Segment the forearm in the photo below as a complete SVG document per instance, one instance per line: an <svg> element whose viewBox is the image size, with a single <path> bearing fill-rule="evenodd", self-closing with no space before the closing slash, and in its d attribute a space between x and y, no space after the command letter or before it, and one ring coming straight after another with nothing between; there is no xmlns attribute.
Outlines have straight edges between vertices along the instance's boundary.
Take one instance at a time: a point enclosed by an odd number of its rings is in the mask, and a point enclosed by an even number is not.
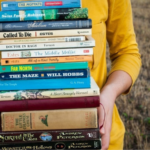
<svg viewBox="0 0 150 150"><path fill-rule="evenodd" d="M132 84L132 80L129 74L123 71L116 71L114 72L109 76L107 81L101 92L102 93L105 95L106 92L108 94L111 93L113 98L116 98L117 97L128 90Z"/></svg>

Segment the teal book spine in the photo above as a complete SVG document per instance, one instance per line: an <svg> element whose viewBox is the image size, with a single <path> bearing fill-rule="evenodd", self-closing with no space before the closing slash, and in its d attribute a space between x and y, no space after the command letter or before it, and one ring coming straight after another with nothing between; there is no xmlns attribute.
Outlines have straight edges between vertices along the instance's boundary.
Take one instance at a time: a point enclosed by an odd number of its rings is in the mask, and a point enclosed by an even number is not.
<svg viewBox="0 0 150 150"><path fill-rule="evenodd" d="M4 66L0 65L0 73L13 72L17 72L32 71L43 71L58 70L76 69L87 69L88 67L88 62L77 62L73 63L61 63L45 64L39 64L23 65L14 65Z"/></svg>

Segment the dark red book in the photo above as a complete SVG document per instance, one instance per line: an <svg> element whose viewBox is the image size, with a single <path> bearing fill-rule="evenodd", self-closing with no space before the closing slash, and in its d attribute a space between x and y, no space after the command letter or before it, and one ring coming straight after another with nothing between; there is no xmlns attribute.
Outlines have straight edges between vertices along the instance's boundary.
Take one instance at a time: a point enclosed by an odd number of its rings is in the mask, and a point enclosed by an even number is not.
<svg viewBox="0 0 150 150"><path fill-rule="evenodd" d="M61 109L67 109L80 108L84 108L99 107L99 96L94 96L90 97L80 97L62 98L53 98L49 99L35 100L30 100L12 101L1 101L0 104L0 112L4 112L19 111L44 110Z"/></svg>

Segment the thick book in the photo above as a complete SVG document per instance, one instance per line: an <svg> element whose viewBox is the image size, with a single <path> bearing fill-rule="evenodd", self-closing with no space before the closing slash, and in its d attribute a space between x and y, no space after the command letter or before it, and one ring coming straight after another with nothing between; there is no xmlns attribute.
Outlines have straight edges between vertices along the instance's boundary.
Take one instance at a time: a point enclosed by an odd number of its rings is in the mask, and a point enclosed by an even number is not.
<svg viewBox="0 0 150 150"><path fill-rule="evenodd" d="M80 8L81 6L81 0L68 0L70 1L66 0L35 0L33 1L3 1L1 4L1 9L2 11L19 10L28 10L43 9L60 8Z"/></svg>
<svg viewBox="0 0 150 150"><path fill-rule="evenodd" d="M91 29L92 27L92 23L91 19L87 20L78 20L62 21L35 21L19 22L12 22L0 23L0 32L3 31L26 31L43 30L59 30L76 29Z"/></svg>
<svg viewBox="0 0 150 150"><path fill-rule="evenodd" d="M91 86L90 88L76 89L68 89L46 90L27 90L9 91L0 91L0 101L13 101L18 100L16 101L27 100L42 99L59 98L77 97L82 97L95 96L99 96L100 94L100 89L92 77L91 78Z"/></svg>
<svg viewBox="0 0 150 150"><path fill-rule="evenodd" d="M87 35L91 35L92 34L92 30L90 29L72 29L68 30L50 30L34 31L25 31L9 32L0 32L0 39L9 39L14 38L12 39L19 38L34 38L39 37L37 38L42 37L53 37L68 36Z"/></svg>
<svg viewBox="0 0 150 150"><path fill-rule="evenodd" d="M0 80L0 89L1 91L8 90L29 90L52 89L69 89L76 88L80 89L85 88L90 88L90 77L86 77L88 78L78 78L62 79L42 79L20 80Z"/></svg>
<svg viewBox="0 0 150 150"><path fill-rule="evenodd" d="M1 59L1 65L15 65L30 64L41 64L45 63L43 64L48 63L57 63L72 62L85 62L83 61L91 62L93 58L92 59L92 54L91 56L85 55L87 56L74 56L58 57L45 57L41 58L43 57L39 58L20 58L20 59L18 58L14 59L16 58L12 59Z"/></svg>
<svg viewBox="0 0 150 150"><path fill-rule="evenodd" d="M20 72L35 71L43 71L58 70L76 69L87 69L88 67L88 62L71 62L69 63L59 63L43 64L37 64L21 65L14 65L4 66L0 65L0 73L4 73L8 72L12 73L13 72Z"/></svg>
<svg viewBox="0 0 150 150"><path fill-rule="evenodd" d="M35 131L17 132L0 132L0 145L5 144L22 143L26 143L43 142L53 142L58 141L56 142L63 141L76 141L91 140L95 140L100 139L100 137L99 128L95 129L75 130L55 130L39 131Z"/></svg>
<svg viewBox="0 0 150 150"><path fill-rule="evenodd" d="M72 78L86 78L90 76L90 72L89 69L73 69L75 70L69 69L71 70L64 70L52 71L48 71L28 72L12 73L0 73L0 80L21 80L38 79L61 79L65 78L63 79Z"/></svg>
<svg viewBox="0 0 150 150"><path fill-rule="evenodd" d="M62 129L60 130L67 129L83 129L98 128L98 121L97 112L97 108L83 108L81 109L63 109L55 110L35 111L30 111L10 112L5 112L1 113L1 119L2 131L20 131L39 130L57 130Z"/></svg>
<svg viewBox="0 0 150 150"><path fill-rule="evenodd" d="M29 10L11 11L1 11L0 14L0 22L21 21L34 21L51 20L71 20L84 19L88 19L88 8L60 8L58 9L52 9L34 10Z"/></svg>
<svg viewBox="0 0 150 150"><path fill-rule="evenodd" d="M67 37L59 37L43 38L34 38L18 39L14 39L0 40L0 45L11 44L23 44L38 43L54 43L58 42L56 43L60 42L59 43L61 42L61 45L64 41L65 43L68 42L79 42L84 41L86 40L85 36L69 36Z"/></svg>
<svg viewBox="0 0 150 150"><path fill-rule="evenodd" d="M47 49L55 49L59 48L62 49L67 48L67 50L66 51L72 48L79 48L77 49L83 48L87 48L94 47L95 45L95 40L90 36L86 36L86 40L84 41L79 41L67 42L63 42L47 43L34 43L30 44L32 43L24 44L12 44L0 45L0 50L4 51L8 51L6 52L2 52L2 58L7 58L7 54L9 54L9 51L7 50L13 50L14 53L14 50L29 50L30 48L30 50ZM17 53L19 51L15 52ZM7 41L6 39L5 41ZM41 50L43 51L45 50ZM13 56L12 58L14 58Z"/></svg>
<svg viewBox="0 0 150 150"><path fill-rule="evenodd" d="M60 150L58 149L67 150L72 149L79 150L77 149L82 150L82 149L89 150L87 149L96 150L100 150L101 148L101 141L100 139L98 140L94 140L78 141L67 141L51 142L29 143L16 144L2 145L0 147L2 150L36 150L34 149L39 150Z"/></svg>
<svg viewBox="0 0 150 150"><path fill-rule="evenodd" d="M37 46L42 44L35 44L36 45L33 45L41 50L28 50L30 47L24 49L28 49L27 50L21 51L13 51L15 50L9 51L3 51L1 54L3 59L4 58L31 58L42 57L46 57L63 56L71 56L88 55L93 55L93 48L74 48L58 49L40 49L40 46ZM51 45L50 43L46 44L46 43L43 45ZM17 48L15 49L17 50ZM20 49L22 49L21 47ZM32 48L32 45L31 46Z"/></svg>
<svg viewBox="0 0 150 150"><path fill-rule="evenodd" d="M11 112L16 111L14 112L21 111L26 111L43 110L49 110L64 109L68 109L85 108L99 107L100 99L99 101L99 96L94 96L92 97L82 97L74 98L76 97L68 98L57 98L38 100L31 100L13 101L1 101L0 104L0 112Z"/></svg>

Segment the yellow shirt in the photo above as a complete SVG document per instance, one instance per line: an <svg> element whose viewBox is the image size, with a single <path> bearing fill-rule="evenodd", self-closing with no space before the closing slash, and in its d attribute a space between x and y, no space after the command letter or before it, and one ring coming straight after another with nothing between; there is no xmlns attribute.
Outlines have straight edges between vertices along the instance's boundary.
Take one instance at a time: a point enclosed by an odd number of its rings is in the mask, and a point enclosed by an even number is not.
<svg viewBox="0 0 150 150"><path fill-rule="evenodd" d="M91 74L94 78L98 85L102 88L106 81L107 76L106 57L106 42L108 42L110 49L110 58L112 62L112 66L111 70L109 74L117 70L121 70L127 72L131 76L133 84L134 83L139 73L140 68L141 64L141 60L134 33L132 18L132 13L130 0L82 0L82 7L88 7L89 11L89 16L92 20L92 35L96 42L96 46L94 49L94 53L93 62L88 65L91 69ZM116 106L115 105L113 113L112 128L111 133L109 150L119 150L123 149L123 141L125 129L123 124L118 113Z"/></svg>

